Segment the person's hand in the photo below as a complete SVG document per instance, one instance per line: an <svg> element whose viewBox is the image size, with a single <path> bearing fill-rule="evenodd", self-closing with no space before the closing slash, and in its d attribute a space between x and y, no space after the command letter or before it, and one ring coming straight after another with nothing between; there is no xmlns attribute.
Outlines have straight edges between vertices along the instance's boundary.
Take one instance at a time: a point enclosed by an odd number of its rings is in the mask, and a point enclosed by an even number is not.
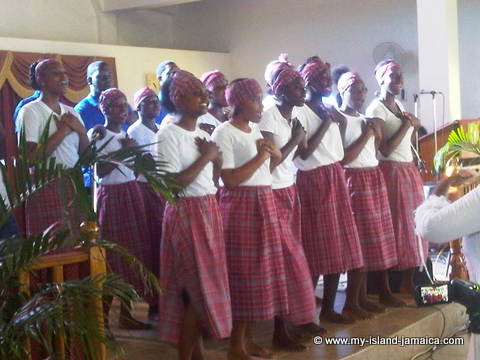
<svg viewBox="0 0 480 360"><path fill-rule="evenodd" d="M405 119L409 121L410 125L416 129L418 129L421 125L420 120L417 118L412 114L408 112L403 112L402 114Z"/></svg>
<svg viewBox="0 0 480 360"><path fill-rule="evenodd" d="M95 125L93 129L92 136L92 138L101 140L102 139L106 136L106 129L104 125Z"/></svg>
<svg viewBox="0 0 480 360"><path fill-rule="evenodd" d="M367 118L367 123L369 123L374 132L375 137L380 138L382 137L382 130L383 126L382 122L384 122L379 118Z"/></svg>
<svg viewBox="0 0 480 360"><path fill-rule="evenodd" d="M448 178L448 182L450 186L459 186L467 183L471 181L476 175L476 173L466 170L460 170L458 173Z"/></svg>
<svg viewBox="0 0 480 360"><path fill-rule="evenodd" d="M73 130L68 124L68 123L63 121L54 114L53 116L53 120L54 120L57 127L57 131L59 131L65 134L66 135L70 134Z"/></svg>
<svg viewBox="0 0 480 360"><path fill-rule="evenodd" d="M266 159L270 158L271 154L271 150L270 148L269 141L265 139L261 138L262 139L258 139L256 143L257 147L257 151L259 155L266 160Z"/></svg>
<svg viewBox="0 0 480 360"><path fill-rule="evenodd" d="M282 155L280 149L276 146L274 142L268 139L265 139L266 143L265 144L272 158L281 159Z"/></svg>
<svg viewBox="0 0 480 360"><path fill-rule="evenodd" d="M209 141L203 138L198 137L194 139L198 150L202 156L206 156L209 161L213 161L219 156L220 152L220 150L216 143L212 141Z"/></svg>
<svg viewBox="0 0 480 360"><path fill-rule="evenodd" d="M82 133L86 133L86 130L84 126L81 122L77 117L70 113L66 113L61 116L60 121L62 123L64 123L70 127L73 131L80 134Z"/></svg>
<svg viewBox="0 0 480 360"><path fill-rule="evenodd" d="M128 134L127 137L123 138L124 139L119 139L119 141L123 148L124 147L133 147L138 146L138 144L136 140L128 137Z"/></svg>
<svg viewBox="0 0 480 360"><path fill-rule="evenodd" d="M362 131L363 133L367 133L370 136L375 136L376 134L375 132L373 123L367 119L367 120L362 123Z"/></svg>
<svg viewBox="0 0 480 360"><path fill-rule="evenodd" d="M292 119L292 138L296 140L295 141L296 143L300 143L305 138L306 134L306 132L301 123L297 118L293 118L295 119Z"/></svg>

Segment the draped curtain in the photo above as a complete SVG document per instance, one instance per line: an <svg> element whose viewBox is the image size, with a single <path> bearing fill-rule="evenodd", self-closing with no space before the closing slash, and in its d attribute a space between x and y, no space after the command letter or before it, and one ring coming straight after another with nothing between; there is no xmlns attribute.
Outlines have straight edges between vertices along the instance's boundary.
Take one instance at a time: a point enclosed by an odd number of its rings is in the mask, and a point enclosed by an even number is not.
<svg viewBox="0 0 480 360"><path fill-rule="evenodd" d="M17 155L15 128L13 120L13 113L18 102L23 98L31 96L34 92L29 83L29 65L39 59L49 58L53 58L62 63L68 75L69 81L69 87L65 95L61 100L65 105L73 106L88 94L89 90L86 78L86 73L88 65L92 62L97 61L104 61L110 65L114 87L117 83L115 59L110 57L78 56L54 54L30 53L6 51L0 51L0 120L6 132L4 155L8 167L11 157ZM16 217L22 230L23 227L23 214L19 213Z"/></svg>

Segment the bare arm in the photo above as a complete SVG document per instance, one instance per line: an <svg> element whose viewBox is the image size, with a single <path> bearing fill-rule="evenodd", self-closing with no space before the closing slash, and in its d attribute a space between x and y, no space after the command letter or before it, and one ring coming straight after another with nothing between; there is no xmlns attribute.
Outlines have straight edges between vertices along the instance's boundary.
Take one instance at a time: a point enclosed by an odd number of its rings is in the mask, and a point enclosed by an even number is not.
<svg viewBox="0 0 480 360"><path fill-rule="evenodd" d="M347 165L356 159L367 143L371 136L375 136L374 130L371 125L367 124L366 125L360 137L347 147L344 152L344 157L341 162L342 165Z"/></svg>
<svg viewBox="0 0 480 360"><path fill-rule="evenodd" d="M297 135L298 136L293 135L285 145L280 149L281 157L272 157L270 161L270 170L273 171L278 165L282 163L297 146L303 140L305 132L303 130L303 136ZM273 134L266 131L262 131L263 138L270 140L273 144Z"/></svg>
<svg viewBox="0 0 480 360"><path fill-rule="evenodd" d="M195 141L197 146L200 153L200 157L196 160L187 168L175 174L172 174L179 184L180 184L184 187L186 187L192 183L196 179L200 173L210 161L216 160L220 155L220 151L218 146L213 142L206 140L202 138L196 138Z"/></svg>
<svg viewBox="0 0 480 360"><path fill-rule="evenodd" d="M330 125L332 124L332 119L328 118L323 121L321 125L309 139L303 142L303 146L299 147L298 155L302 160L306 160L315 150L318 147Z"/></svg>
<svg viewBox="0 0 480 360"><path fill-rule="evenodd" d="M231 188L235 187L249 179L259 167L263 165L266 160L271 157L272 150L269 144L271 142L264 139L259 139L257 142L258 153L250 160L243 165L237 168L233 169L222 169L222 178L224 183L227 187Z"/></svg>

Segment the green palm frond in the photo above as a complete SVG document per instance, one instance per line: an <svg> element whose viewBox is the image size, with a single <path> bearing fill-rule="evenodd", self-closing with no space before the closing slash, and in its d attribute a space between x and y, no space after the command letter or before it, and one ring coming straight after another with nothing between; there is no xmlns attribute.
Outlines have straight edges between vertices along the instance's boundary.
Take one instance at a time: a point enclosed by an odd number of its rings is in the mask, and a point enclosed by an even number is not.
<svg viewBox="0 0 480 360"><path fill-rule="evenodd" d="M91 240L91 234L82 233L77 225L68 216L66 224L55 224L42 233L27 237L17 236L7 239L0 239L0 359L20 360L28 356L25 344L27 338L35 340L51 356L55 359L55 350L51 347L54 335L61 334L79 343L86 360L99 359L94 346L94 339L113 347L99 324L96 313L92 299L111 295L117 298L127 307L139 298L133 287L120 277L112 273L58 284L42 284L30 285L21 283L19 275L34 268L39 258L59 249L80 245L84 248L95 246L120 255L144 283L146 289L152 292L160 291L158 279L144 267L140 260L133 256L124 248L115 243L115 239L101 239ZM145 155L144 146L124 148L106 155L100 154L101 148L96 150L94 142L83 152L74 168L67 169L46 154L50 117L33 154L29 151L25 132L20 132L18 154L14 159L7 159L8 168L0 162L0 170L4 180L8 198L8 202L0 198L0 226L39 191L57 181L64 213L68 214L68 208L73 205L83 214L85 219L95 221L97 216L83 184L82 167L89 167L96 163L113 163L125 166L144 176L156 192L169 201L174 201L174 194L181 189L177 182L164 171L165 163ZM69 204L67 194L75 196Z"/></svg>
<svg viewBox="0 0 480 360"><path fill-rule="evenodd" d="M441 172L450 159L459 155L463 151L471 152L480 155L480 122L476 122L467 124L466 131L462 125L450 132L446 144L438 150L434 157L434 168L437 173Z"/></svg>
<svg viewBox="0 0 480 360"><path fill-rule="evenodd" d="M26 349L19 349L15 344L24 343L27 338L33 339L43 347L50 354L54 353L53 342L54 335L60 335L72 339L80 345L84 352L84 357L88 359L98 359L99 355L92 345L92 338L114 348L113 343L109 342L104 329L97 316L98 312L103 312L102 304L91 300L99 299L103 296L115 296L123 303L128 304L132 301L138 301L139 297L134 288L117 275L113 274L92 276L79 280L50 284L43 284L37 292L14 313L10 321L6 324L1 324L1 336L2 344L11 344L10 349L15 349L16 354L9 354L9 348L0 344L0 359L20 359L19 355L26 355ZM66 344L67 348L73 344L67 341Z"/></svg>

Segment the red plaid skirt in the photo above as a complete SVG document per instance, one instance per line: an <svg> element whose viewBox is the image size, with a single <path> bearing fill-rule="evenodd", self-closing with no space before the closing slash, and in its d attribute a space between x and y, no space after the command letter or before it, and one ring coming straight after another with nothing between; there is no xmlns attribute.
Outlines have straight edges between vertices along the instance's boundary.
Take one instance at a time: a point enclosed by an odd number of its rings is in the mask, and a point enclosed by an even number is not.
<svg viewBox="0 0 480 360"><path fill-rule="evenodd" d="M372 168L346 168L347 185L351 198L353 212L357 227L363 252L365 268L366 271L372 271L389 269L397 264L397 256L395 238L389 205L387 192L383 175L378 167Z"/></svg>
<svg viewBox="0 0 480 360"><path fill-rule="evenodd" d="M137 182L142 195L146 210L146 214L148 226L152 241L153 257L154 255L153 265L150 271L158 276L160 267L159 265L160 247L160 243L162 232L162 227L163 215L166 201L161 196L157 194L149 184L144 182Z"/></svg>
<svg viewBox="0 0 480 360"><path fill-rule="evenodd" d="M223 229L219 208L214 195L209 196L181 198L174 204L167 204L164 212L160 265L160 281L162 288L162 293L159 297L159 336L161 340L178 344L185 307L184 300L184 293L195 308L203 329L207 330L209 334L215 338L224 338L230 336L232 321Z"/></svg>
<svg viewBox="0 0 480 360"><path fill-rule="evenodd" d="M287 284L289 311L288 320L294 324L303 324L313 322L316 316L316 305L314 299L314 290L312 282L312 278L304 252L301 240L301 214L300 203L295 185L285 188L272 190L274 197L282 235L282 243L286 274L287 278Z"/></svg>
<svg viewBox="0 0 480 360"><path fill-rule="evenodd" d="M343 167L336 163L307 171L297 171L297 184L302 210L301 216L302 226L302 237L303 245L312 275L341 273L350 270L360 268L364 265L362 252L348 192Z"/></svg>
<svg viewBox="0 0 480 360"><path fill-rule="evenodd" d="M74 190L71 182L63 180L57 180L37 192L25 202L25 232L27 236L40 234L52 225L57 224L59 229L64 228L67 218L73 222L74 231L81 221L78 209L76 209L74 201ZM63 266L64 274L64 280L76 280L88 274L88 264L73 264ZM47 282L52 280L45 270L35 272L32 282ZM70 251L70 249L60 249L50 254L56 254ZM78 236L78 233L74 233L73 236Z"/></svg>
<svg viewBox="0 0 480 360"><path fill-rule="evenodd" d="M277 215L272 191L270 186L262 186L254 187L240 186L233 189L222 188L220 206L224 225L228 264L228 270L231 293L233 319L241 321L257 321L270 319L276 316L287 316L289 312L286 269L284 264L280 225Z"/></svg>
<svg viewBox="0 0 480 360"><path fill-rule="evenodd" d="M107 185L100 185L98 189L98 214L100 231L102 238L113 241L129 250L130 253L140 259L147 268L152 268L153 258L153 245L150 238L145 207L140 190L136 181L131 181L126 183ZM134 286L137 291L143 296L150 295L145 292L141 279L138 276L122 258L117 254L112 252L108 254L108 262L112 271L120 275L127 281Z"/></svg>
<svg viewBox="0 0 480 360"><path fill-rule="evenodd" d="M426 259L428 252L428 241L420 240L415 234L414 211L424 200L423 183L417 168L412 162L380 161L380 168L382 172L386 183L396 240L398 261L397 269L400 270L420 266L422 257Z"/></svg>

